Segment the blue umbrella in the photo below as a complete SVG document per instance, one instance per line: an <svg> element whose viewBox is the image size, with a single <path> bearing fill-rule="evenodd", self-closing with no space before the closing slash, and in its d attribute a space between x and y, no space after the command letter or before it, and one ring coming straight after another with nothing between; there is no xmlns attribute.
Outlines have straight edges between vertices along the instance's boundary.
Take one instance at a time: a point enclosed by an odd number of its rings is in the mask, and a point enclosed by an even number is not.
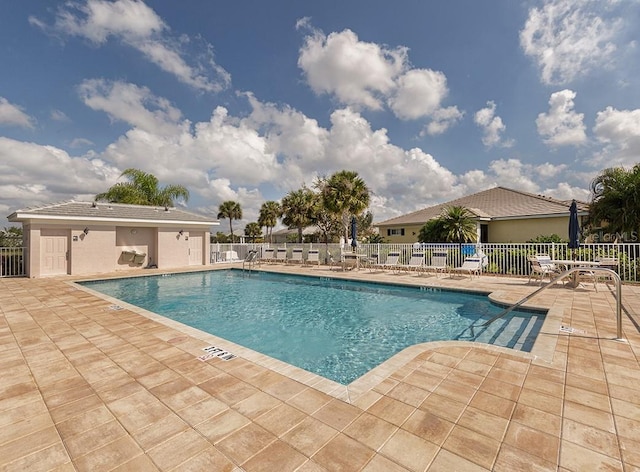
<svg viewBox="0 0 640 472"><path fill-rule="evenodd" d="M568 229L569 239L568 248L573 249L578 249L580 245L579 234L580 236L580 228L579 224L578 217L577 205L574 199L570 207L569 225ZM573 256L575 259L575 252Z"/></svg>
<svg viewBox="0 0 640 472"><path fill-rule="evenodd" d="M351 223L351 239L352 237L351 245L354 251L357 245L357 240L356 242L357 234L357 227L356 218L352 216Z"/></svg>

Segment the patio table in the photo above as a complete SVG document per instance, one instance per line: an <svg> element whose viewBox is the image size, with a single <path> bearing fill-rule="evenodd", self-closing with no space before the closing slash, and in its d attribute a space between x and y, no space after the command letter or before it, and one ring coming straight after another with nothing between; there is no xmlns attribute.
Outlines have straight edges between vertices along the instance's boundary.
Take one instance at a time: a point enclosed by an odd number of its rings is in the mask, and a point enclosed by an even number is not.
<svg viewBox="0 0 640 472"><path fill-rule="evenodd" d="M550 260L551 263L558 265L563 265L567 267L584 267L587 272L589 267L593 267L600 266L600 262L596 261L567 260ZM572 280L571 285L575 289L578 285L577 276L579 272L574 272L572 276Z"/></svg>

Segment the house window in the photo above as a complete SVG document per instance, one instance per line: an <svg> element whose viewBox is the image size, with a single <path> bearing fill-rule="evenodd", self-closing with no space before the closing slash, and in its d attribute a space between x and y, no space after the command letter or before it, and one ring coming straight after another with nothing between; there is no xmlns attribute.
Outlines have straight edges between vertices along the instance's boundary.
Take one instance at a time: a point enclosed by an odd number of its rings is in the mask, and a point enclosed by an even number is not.
<svg viewBox="0 0 640 472"><path fill-rule="evenodd" d="M387 231L387 236L404 236L405 234L405 229L403 228L388 228Z"/></svg>

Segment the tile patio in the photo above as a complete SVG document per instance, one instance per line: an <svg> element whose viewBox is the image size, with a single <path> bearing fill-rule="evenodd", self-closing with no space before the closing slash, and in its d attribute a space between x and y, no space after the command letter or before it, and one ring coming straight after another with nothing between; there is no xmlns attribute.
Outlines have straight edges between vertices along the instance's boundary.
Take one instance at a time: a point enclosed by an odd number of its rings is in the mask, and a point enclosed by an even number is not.
<svg viewBox="0 0 640 472"><path fill-rule="evenodd" d="M552 287L531 300L531 305L551 308L533 353L525 354L491 346L460 342L427 343L409 348L349 386L343 386L182 325L118 302L124 309L111 309L115 302L72 284L73 277L43 279L0 279L0 471L9 471L319 471L582 471L589 470L640 471L640 286L623 286L623 341L616 340L615 302L610 288L600 283L599 289ZM493 299L513 303L537 288L521 279L484 276L470 280L353 271L346 273L273 265L262 269L459 288L492 292ZM202 348L213 343L240 356L228 362L215 357L201 363ZM573 327L575 332L561 332L560 325Z"/></svg>

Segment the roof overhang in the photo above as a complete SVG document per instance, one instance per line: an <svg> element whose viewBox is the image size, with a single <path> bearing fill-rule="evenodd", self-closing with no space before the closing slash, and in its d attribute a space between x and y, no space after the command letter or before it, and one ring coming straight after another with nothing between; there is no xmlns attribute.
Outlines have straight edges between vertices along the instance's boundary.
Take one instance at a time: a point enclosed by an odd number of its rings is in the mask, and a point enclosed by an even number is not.
<svg viewBox="0 0 640 472"><path fill-rule="evenodd" d="M43 223L61 224L67 222L95 223L128 225L143 226L153 226L164 227L180 225L185 226L200 227L219 226L221 222L213 220L209 221L174 220L162 220L142 219L103 217L69 216L41 215L30 213L15 212L8 217L8 221L22 223L35 221Z"/></svg>

